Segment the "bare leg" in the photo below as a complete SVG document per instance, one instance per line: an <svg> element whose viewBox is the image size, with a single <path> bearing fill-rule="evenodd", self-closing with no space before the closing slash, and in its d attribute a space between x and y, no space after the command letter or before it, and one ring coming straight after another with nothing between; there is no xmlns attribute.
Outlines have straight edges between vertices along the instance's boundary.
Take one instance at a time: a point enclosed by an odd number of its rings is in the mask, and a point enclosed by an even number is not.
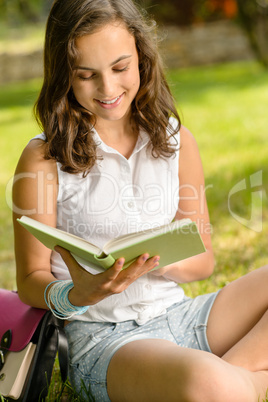
<svg viewBox="0 0 268 402"><path fill-rule="evenodd" d="M232 364L246 368L251 371L268 370L268 267L266 266L247 275L235 281L224 288L217 297L211 311L208 323L207 336L212 352L221 357Z"/></svg>
<svg viewBox="0 0 268 402"><path fill-rule="evenodd" d="M236 344L228 351L222 356L224 360L236 365L246 368L252 371L268 370L268 310L263 316L259 322L253 327L251 331L246 335Z"/></svg>
<svg viewBox="0 0 268 402"><path fill-rule="evenodd" d="M266 379L268 387L268 378L265 374L253 373L241 368L233 366L212 354L197 350L182 348L168 341L151 339L130 342L114 354L108 369L107 380L108 392L111 400L117 402L179 402L253 402L257 402L260 395L264 400L266 387Z"/></svg>
<svg viewBox="0 0 268 402"><path fill-rule="evenodd" d="M162 340L145 340L132 342L121 348L113 357L109 366L107 378L109 395L112 401L120 402L128 401L161 402L165 401L196 402L254 402L265 400L268 384L268 267L263 267L228 285L219 294L212 308L208 323L207 335L211 349L217 356L201 351L181 348L169 342Z"/></svg>

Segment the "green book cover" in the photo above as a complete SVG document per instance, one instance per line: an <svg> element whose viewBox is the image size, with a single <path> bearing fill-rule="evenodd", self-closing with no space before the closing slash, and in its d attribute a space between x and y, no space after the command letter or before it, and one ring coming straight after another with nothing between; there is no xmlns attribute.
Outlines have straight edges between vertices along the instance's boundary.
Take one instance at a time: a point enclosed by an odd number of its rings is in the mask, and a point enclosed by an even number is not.
<svg viewBox="0 0 268 402"><path fill-rule="evenodd" d="M26 216L23 216L17 221L30 232L47 247L53 250L57 245L69 250L79 263L91 267L96 270L101 271L112 266L116 259L124 256L125 262L124 269L128 266L139 256L144 253L148 253L152 257L156 255L160 255L160 262L157 269L175 262L188 258L206 251L206 250L198 230L196 223L188 219L183 219L179 221L175 221L167 225L152 229L140 232L128 234L114 239L105 244L102 250L82 238L49 226Z"/></svg>

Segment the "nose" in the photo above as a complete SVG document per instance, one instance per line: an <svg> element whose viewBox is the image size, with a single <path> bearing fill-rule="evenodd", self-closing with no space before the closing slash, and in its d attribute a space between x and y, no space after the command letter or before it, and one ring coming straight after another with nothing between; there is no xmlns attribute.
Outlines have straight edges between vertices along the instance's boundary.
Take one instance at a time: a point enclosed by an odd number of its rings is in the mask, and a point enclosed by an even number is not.
<svg viewBox="0 0 268 402"><path fill-rule="evenodd" d="M114 93L115 85L114 78L109 74L104 74L100 76L99 83L99 87L98 89L100 94L105 97L108 98L112 97L116 94Z"/></svg>

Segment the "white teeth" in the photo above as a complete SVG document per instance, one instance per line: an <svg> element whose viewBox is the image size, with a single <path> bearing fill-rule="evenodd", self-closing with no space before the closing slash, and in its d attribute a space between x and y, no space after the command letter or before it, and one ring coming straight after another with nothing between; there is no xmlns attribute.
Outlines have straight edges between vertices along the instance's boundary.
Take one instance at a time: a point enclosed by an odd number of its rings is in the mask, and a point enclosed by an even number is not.
<svg viewBox="0 0 268 402"><path fill-rule="evenodd" d="M108 104L113 104L121 97L119 96L113 100L109 101L99 101L102 103L107 104L110 105Z"/></svg>

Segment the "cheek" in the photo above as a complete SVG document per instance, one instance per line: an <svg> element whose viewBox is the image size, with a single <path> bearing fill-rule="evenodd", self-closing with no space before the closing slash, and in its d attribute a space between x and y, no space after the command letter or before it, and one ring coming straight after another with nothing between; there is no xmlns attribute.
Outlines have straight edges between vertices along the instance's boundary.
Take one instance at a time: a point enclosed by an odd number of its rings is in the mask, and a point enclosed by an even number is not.
<svg viewBox="0 0 268 402"><path fill-rule="evenodd" d="M74 84L72 88L73 88L73 92L75 97L78 102L82 104L83 102L84 101L89 99L90 90L83 85L79 83L75 84Z"/></svg>
<svg viewBox="0 0 268 402"><path fill-rule="evenodd" d="M138 90L140 86L140 77L139 70L133 77L132 75L132 80L129 82L132 82L132 86L131 84L132 89L138 91Z"/></svg>
<svg viewBox="0 0 268 402"><path fill-rule="evenodd" d="M79 96L80 98L79 94L81 93L81 89L79 84L73 84L72 87L73 93L76 99L78 100Z"/></svg>

